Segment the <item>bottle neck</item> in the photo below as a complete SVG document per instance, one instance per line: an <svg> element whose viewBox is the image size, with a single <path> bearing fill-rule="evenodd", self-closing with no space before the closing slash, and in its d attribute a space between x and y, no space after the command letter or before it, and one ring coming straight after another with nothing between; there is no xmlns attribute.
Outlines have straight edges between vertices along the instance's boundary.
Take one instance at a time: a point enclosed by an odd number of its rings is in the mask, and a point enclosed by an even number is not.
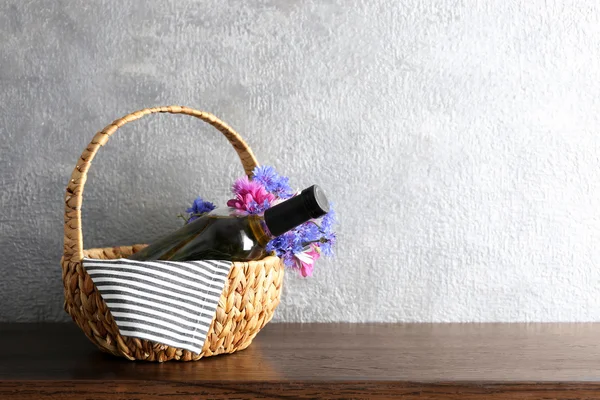
<svg viewBox="0 0 600 400"><path fill-rule="evenodd" d="M279 204L273 206L265 211L264 217L267 227L273 236L279 236L292 229L311 219L311 216L308 212L305 206L305 202L303 196L295 196Z"/></svg>
<svg viewBox="0 0 600 400"><path fill-rule="evenodd" d="M253 234L261 247L266 247L267 243L274 237L269 230L263 218L257 215L249 215L248 220L249 226Z"/></svg>
<svg viewBox="0 0 600 400"><path fill-rule="evenodd" d="M290 198L265 210L264 217L265 228L271 237L277 237L314 218L318 218L326 214L329 210L329 204L322 191L317 185L315 185L303 190L300 194Z"/></svg>

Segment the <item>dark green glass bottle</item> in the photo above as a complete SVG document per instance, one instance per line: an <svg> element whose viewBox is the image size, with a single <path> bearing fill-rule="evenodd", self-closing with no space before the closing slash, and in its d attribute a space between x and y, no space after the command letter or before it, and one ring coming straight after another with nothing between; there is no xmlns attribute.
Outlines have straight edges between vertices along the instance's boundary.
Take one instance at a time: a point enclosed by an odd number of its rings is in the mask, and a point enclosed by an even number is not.
<svg viewBox="0 0 600 400"><path fill-rule="evenodd" d="M181 261L204 260L210 259L217 260L246 261L260 259L266 256L265 247L270 240L311 219L320 217L329 211L328 202L323 192L317 185L313 185L295 196L266 210L264 215L247 215L233 209L216 210L197 219L169 235L162 238L129 257L134 260L162 260Z"/></svg>

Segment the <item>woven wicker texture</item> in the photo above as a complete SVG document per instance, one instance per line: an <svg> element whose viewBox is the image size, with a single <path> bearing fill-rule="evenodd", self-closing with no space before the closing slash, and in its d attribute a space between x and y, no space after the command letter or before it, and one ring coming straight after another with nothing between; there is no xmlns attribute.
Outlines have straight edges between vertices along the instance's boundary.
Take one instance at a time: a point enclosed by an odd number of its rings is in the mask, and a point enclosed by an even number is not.
<svg viewBox="0 0 600 400"><path fill-rule="evenodd" d="M81 156L72 174L66 191L64 225L64 254L61 261L65 296L64 308L92 342L104 351L133 360L162 361L173 360L192 361L204 357L241 350L248 347L260 329L270 321L279 302L284 269L280 259L270 256L258 261L235 262L231 270L201 353L196 354L189 351L145 340L121 336L113 318L100 294L82 265L82 258L114 259L128 256L144 247L140 245L84 250L81 226L81 210L83 190L91 163L99 148L105 144L110 136L123 125L149 114L160 113L185 114L201 119L218 129L228 140L239 156L246 174L249 175L258 164L250 148L232 128L211 114L180 106L170 106L144 109L125 116L115 121L96 134Z"/></svg>

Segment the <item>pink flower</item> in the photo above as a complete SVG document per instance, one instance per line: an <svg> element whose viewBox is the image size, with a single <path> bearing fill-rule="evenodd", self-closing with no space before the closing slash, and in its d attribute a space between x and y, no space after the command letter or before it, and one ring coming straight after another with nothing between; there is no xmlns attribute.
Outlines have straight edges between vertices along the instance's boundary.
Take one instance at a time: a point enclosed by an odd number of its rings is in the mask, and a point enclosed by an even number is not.
<svg viewBox="0 0 600 400"><path fill-rule="evenodd" d="M263 185L257 182L249 180L248 177L243 177L236 181L233 186L233 192L236 198L230 199L227 203L228 206L253 214L258 214L263 212L273 204L271 203L275 200L275 196L267 191Z"/></svg>
<svg viewBox="0 0 600 400"><path fill-rule="evenodd" d="M312 276L315 261L320 257L320 253L317 246L311 245L310 247L302 252L298 253L294 253L295 262L301 273L303 277Z"/></svg>

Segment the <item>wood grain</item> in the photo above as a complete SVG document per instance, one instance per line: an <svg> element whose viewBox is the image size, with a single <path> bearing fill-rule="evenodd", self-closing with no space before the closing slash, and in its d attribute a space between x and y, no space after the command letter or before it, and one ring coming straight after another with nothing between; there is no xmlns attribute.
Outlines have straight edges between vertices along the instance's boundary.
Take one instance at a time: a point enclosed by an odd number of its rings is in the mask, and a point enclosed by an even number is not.
<svg viewBox="0 0 600 400"><path fill-rule="evenodd" d="M424 384L405 382L271 382L249 383L196 383L141 381L108 381L104 382L90 381L43 381L37 382L9 381L0 383L0 398L6 397L16 400L47 399L61 400L66 399L94 399L103 400L126 399L201 399L205 398L216 399L389 399L398 398L410 400L437 399L491 400L508 399L600 399L600 384L564 383L536 383L532 382L520 384L476 383L430 383Z"/></svg>
<svg viewBox="0 0 600 400"><path fill-rule="evenodd" d="M45 398L163 398L173 396L180 398L407 398L476 399L525 398L600 398L600 324L270 324L266 326L248 349L237 353L209 358L193 363L164 363L132 362L99 352L73 324L0 324L0 398L32 399Z"/></svg>

